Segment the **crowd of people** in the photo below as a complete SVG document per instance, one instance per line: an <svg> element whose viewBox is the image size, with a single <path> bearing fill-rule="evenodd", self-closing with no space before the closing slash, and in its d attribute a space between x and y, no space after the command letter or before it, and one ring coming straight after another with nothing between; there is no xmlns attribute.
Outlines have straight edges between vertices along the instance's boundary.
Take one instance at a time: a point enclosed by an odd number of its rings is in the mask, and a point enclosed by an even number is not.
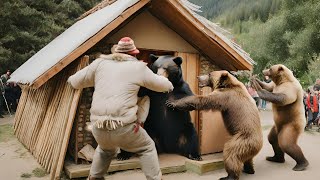
<svg viewBox="0 0 320 180"><path fill-rule="evenodd" d="M315 85L312 86L307 89L304 95L305 114L307 122L306 126L306 130L308 130L312 129L312 126L315 125L319 127L318 130L320 130L320 115L319 111L320 101L320 79L317 79Z"/></svg>
<svg viewBox="0 0 320 180"><path fill-rule="evenodd" d="M19 99L21 94L21 90L19 86L15 83L8 83L9 78L10 79L11 72L10 70L6 70L8 71L4 74L0 76L0 89L1 93L0 98L0 118L4 118L4 116L2 116L6 113L10 113L8 114L15 112L18 104Z"/></svg>
<svg viewBox="0 0 320 180"><path fill-rule="evenodd" d="M304 129L308 130L312 129L313 124L314 125L319 127L318 131L320 131L320 115L319 111L320 107L320 79L317 79L315 84L312 86L308 87L304 94L305 118L306 116L306 128ZM250 84L247 84L246 86L249 93L256 103L256 105L259 109L266 110L266 107L267 101L264 100L259 98L259 96L257 92L254 88L252 88ZM268 82L267 83L271 82L270 78L267 76L264 77L264 82Z"/></svg>

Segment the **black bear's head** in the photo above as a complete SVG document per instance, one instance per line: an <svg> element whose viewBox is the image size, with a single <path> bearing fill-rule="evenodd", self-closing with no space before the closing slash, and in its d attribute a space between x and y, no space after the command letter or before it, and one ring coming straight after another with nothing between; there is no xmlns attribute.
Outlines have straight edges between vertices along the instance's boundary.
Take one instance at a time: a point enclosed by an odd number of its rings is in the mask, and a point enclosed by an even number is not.
<svg viewBox="0 0 320 180"><path fill-rule="evenodd" d="M156 56L152 54L150 56L151 63L152 63L150 67L153 72L159 75L161 75L166 77L170 80L169 81L173 83L173 85L176 85L182 82L183 82L181 66L182 62L182 58L168 55L162 56Z"/></svg>

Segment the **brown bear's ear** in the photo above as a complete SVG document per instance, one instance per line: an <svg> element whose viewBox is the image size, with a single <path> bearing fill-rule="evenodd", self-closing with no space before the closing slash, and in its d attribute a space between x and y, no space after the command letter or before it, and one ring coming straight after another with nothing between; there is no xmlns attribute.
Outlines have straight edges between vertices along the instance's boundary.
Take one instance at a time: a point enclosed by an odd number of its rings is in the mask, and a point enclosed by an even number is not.
<svg viewBox="0 0 320 180"><path fill-rule="evenodd" d="M282 66L279 66L278 69L278 71L280 71L284 70Z"/></svg>
<svg viewBox="0 0 320 180"><path fill-rule="evenodd" d="M153 55L155 54L150 54L149 57L150 61L153 63L160 57Z"/></svg>
<svg viewBox="0 0 320 180"><path fill-rule="evenodd" d="M229 73L227 72L229 71L222 71L221 76L222 77L227 77Z"/></svg>
<svg viewBox="0 0 320 180"><path fill-rule="evenodd" d="M182 63L182 58L180 57L175 57L173 60L179 67Z"/></svg>

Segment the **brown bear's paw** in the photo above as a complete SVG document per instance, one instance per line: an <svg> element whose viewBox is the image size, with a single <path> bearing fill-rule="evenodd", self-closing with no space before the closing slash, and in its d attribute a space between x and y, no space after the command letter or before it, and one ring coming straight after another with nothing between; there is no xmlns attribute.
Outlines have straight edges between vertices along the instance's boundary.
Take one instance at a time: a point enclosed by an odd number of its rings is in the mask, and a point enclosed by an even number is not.
<svg viewBox="0 0 320 180"><path fill-rule="evenodd" d="M255 174L255 171L253 167L251 166L246 166L245 164L243 171L244 173L249 174Z"/></svg>
<svg viewBox="0 0 320 180"><path fill-rule="evenodd" d="M239 178L231 176L226 176L228 177L223 177L218 180L239 180Z"/></svg>
<svg viewBox="0 0 320 180"><path fill-rule="evenodd" d="M272 157L266 157L266 160L269 161L279 163L284 163L285 161L284 157L278 157L274 156Z"/></svg>
<svg viewBox="0 0 320 180"><path fill-rule="evenodd" d="M304 171L307 167L309 164L308 160L307 162L306 160L304 163L296 164L296 166L292 169L295 171Z"/></svg>

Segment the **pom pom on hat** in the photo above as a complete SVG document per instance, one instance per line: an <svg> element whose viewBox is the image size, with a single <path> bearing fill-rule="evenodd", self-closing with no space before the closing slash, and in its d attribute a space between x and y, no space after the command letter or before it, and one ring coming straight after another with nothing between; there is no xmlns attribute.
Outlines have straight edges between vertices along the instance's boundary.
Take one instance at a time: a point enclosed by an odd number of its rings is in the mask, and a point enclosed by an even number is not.
<svg viewBox="0 0 320 180"><path fill-rule="evenodd" d="M128 54L133 55L139 54L140 51L137 49L135 45L133 40L129 37L123 37L123 39L122 37L116 46L114 50L117 53L124 53Z"/></svg>

